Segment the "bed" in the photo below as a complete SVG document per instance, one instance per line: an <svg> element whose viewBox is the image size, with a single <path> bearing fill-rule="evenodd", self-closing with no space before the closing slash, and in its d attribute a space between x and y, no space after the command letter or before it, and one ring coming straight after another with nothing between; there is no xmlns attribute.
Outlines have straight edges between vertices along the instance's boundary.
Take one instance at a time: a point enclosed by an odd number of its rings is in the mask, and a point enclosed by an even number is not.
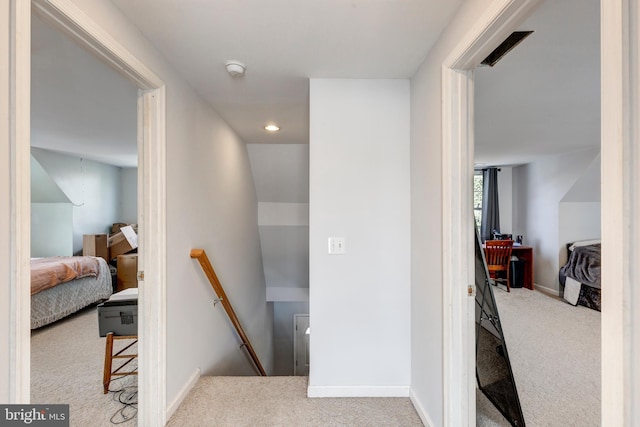
<svg viewBox="0 0 640 427"><path fill-rule="evenodd" d="M563 297L566 301L575 306L581 305L601 312L601 245L600 240L589 240L585 241L575 242L567 245L568 255L568 262L560 268L559 277L560 282L564 287Z"/></svg>
<svg viewBox="0 0 640 427"><path fill-rule="evenodd" d="M112 293L112 284L110 268L103 258L82 256L80 257L62 257L32 258L31 263L31 329L35 329L54 322L96 302L108 299Z"/></svg>

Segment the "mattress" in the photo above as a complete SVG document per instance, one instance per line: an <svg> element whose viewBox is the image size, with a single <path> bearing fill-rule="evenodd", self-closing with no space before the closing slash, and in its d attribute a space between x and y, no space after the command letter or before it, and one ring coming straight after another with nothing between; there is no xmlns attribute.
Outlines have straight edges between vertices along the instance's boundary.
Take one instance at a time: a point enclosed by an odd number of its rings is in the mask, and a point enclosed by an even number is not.
<svg viewBox="0 0 640 427"><path fill-rule="evenodd" d="M63 318L92 304L109 298L112 293L112 286L110 270L105 260L99 257L99 271L96 277L89 276L63 283L35 294L31 296L31 329L35 329Z"/></svg>

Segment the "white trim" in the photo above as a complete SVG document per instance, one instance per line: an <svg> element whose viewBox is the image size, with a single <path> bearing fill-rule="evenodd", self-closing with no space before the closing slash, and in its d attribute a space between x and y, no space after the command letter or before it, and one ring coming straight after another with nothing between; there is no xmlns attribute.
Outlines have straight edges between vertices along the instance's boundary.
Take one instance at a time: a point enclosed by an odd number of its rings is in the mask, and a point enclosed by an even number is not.
<svg viewBox="0 0 640 427"><path fill-rule="evenodd" d="M30 397L30 269L30 158L30 85L31 73L30 69L31 47L30 29L31 25L31 8L29 2L17 0L11 0L11 11L12 29L10 37L11 48L10 69L11 90L10 99L10 142L14 155L11 159L11 225L10 248L12 269L11 274L11 297L10 306L11 312L9 344L10 374L9 396L12 403L30 403Z"/></svg>
<svg viewBox="0 0 640 427"><path fill-rule="evenodd" d="M519 24L540 0L495 0L465 35L444 62L442 68L442 160L443 274L443 417L445 426L474 426L476 421L475 399L474 302L468 295L468 287L474 288L473 247L474 238L471 200L473 165L473 68Z"/></svg>
<svg viewBox="0 0 640 427"><path fill-rule="evenodd" d="M309 288L283 287L278 287L266 286L266 302L309 302Z"/></svg>
<svg viewBox="0 0 640 427"><path fill-rule="evenodd" d="M547 287L538 284L534 284L534 290L546 293L552 295L560 297L560 290Z"/></svg>
<svg viewBox="0 0 640 427"><path fill-rule="evenodd" d="M298 374L297 366L296 361L297 363L298 341L298 318L303 317L310 318L308 313L293 314L293 352L292 367L294 376ZM310 324L308 319L307 323ZM308 372L306 375L308 376Z"/></svg>
<svg viewBox="0 0 640 427"><path fill-rule="evenodd" d="M607 363L602 363L602 425L637 426L640 418L640 375L637 364L640 354L640 314L640 296L633 289L640 279L638 269L640 254L636 247L640 233L637 222L640 211L640 188L638 184L638 168L640 162L638 148L640 99L638 95L640 88L638 79L639 65L639 43L640 5L637 0L610 0L601 2L601 162L602 190L602 281L607 284L602 299L601 359Z"/></svg>
<svg viewBox="0 0 640 427"><path fill-rule="evenodd" d="M409 386L308 386L307 393L307 397L312 398L345 397L409 397Z"/></svg>
<svg viewBox="0 0 640 427"><path fill-rule="evenodd" d="M139 380L140 396L139 416L138 426L164 426L166 422L164 416L166 412L166 150L165 122L166 100L165 86L158 89L146 91L139 99L138 111L142 113L141 130L139 145L140 166L138 171L139 179L139 221L143 226L139 231L139 241L142 249L138 267L143 274L144 280L139 282L139 327L142 331L139 342L140 366Z"/></svg>
<svg viewBox="0 0 640 427"><path fill-rule="evenodd" d="M417 413L425 427L435 427L435 425L430 418L427 412L411 388L409 397Z"/></svg>
<svg viewBox="0 0 640 427"><path fill-rule="evenodd" d="M74 39L82 44L84 48L94 53L122 75L130 80L141 89L154 89L162 87L165 83L132 54L119 43L108 33L101 28L70 0L33 0L34 12L52 22Z"/></svg>
<svg viewBox="0 0 640 427"><path fill-rule="evenodd" d="M164 426L166 421L166 204L166 138L165 131L166 107L164 82L69 0L33 0L34 10L75 38L80 44L96 54L119 72L131 80L143 90L139 98L139 157L140 208L139 229L141 248L139 262L146 270L146 281L140 284L140 306L139 384L140 394L138 420L139 426ZM30 196L28 118L30 111L29 96L16 97L16 116L23 115L16 123L16 146L24 156L16 161L14 192L25 200L17 199L22 211L16 217L16 231L18 252L16 287L23 290L20 295L28 292L28 286L20 286L29 277L29 233L23 231L29 223L28 205ZM17 385L28 402L29 372L29 297L20 301L16 317L16 331L25 341L26 350L18 347L12 355L12 364L15 368ZM16 33L20 35L29 34L31 5L27 2L12 0L22 5L23 16L16 22ZM30 57L30 43L22 43L17 51L16 67L22 66L29 59L20 59L20 54ZM14 76L17 88L29 87L28 70Z"/></svg>
<svg viewBox="0 0 640 427"><path fill-rule="evenodd" d="M168 422L175 412L182 403L186 398L197 383L201 376L201 372L200 368L197 368L190 377L180 390L167 409L165 418Z"/></svg>

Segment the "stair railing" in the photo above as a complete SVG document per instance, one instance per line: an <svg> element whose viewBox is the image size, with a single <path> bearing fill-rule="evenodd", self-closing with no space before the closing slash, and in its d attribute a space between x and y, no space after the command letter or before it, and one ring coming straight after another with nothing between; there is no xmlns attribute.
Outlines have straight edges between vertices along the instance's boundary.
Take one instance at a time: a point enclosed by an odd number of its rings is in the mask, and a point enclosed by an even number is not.
<svg viewBox="0 0 640 427"><path fill-rule="evenodd" d="M191 249L190 257L198 260L220 302L224 308L228 316L235 328L242 342L241 347L245 347L261 376L266 376L266 373L261 363L237 317L212 266L204 250L202 249Z"/></svg>

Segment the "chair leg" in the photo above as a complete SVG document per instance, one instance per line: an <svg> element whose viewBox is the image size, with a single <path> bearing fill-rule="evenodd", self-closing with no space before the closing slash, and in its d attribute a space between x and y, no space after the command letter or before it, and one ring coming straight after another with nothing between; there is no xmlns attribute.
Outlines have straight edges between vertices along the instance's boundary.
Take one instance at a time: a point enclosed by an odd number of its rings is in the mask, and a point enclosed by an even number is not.
<svg viewBox="0 0 640 427"><path fill-rule="evenodd" d="M510 292L510 265L507 269L507 292Z"/></svg>
<svg viewBox="0 0 640 427"><path fill-rule="evenodd" d="M106 337L105 352L104 366L103 377L103 393L107 395L110 383L112 368L112 358L113 342L113 338L114 334L111 332L109 332Z"/></svg>

